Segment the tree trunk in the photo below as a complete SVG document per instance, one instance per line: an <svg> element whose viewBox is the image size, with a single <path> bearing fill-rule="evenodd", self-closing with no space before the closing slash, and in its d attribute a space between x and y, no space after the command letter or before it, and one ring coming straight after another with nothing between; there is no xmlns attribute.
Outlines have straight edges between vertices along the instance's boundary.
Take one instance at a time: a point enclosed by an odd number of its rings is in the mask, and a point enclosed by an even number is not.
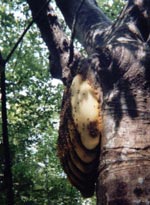
<svg viewBox="0 0 150 205"><path fill-rule="evenodd" d="M1 101L2 100L1 110L2 116L2 135L4 154L4 185L6 193L6 201L5 199L6 205L14 205L14 197L13 182L11 166L11 155L9 142L8 131L7 117L6 100L6 92L5 67L5 62L0 52L0 62L1 76L1 80L0 84L1 88L2 97Z"/></svg>
<svg viewBox="0 0 150 205"><path fill-rule="evenodd" d="M150 204L150 59L150 36L150 0L129 0L127 4L117 20L114 24L106 17L98 7L94 0L82 0L78 1L74 0L55 0L65 18L66 22L71 28L75 19L75 36L83 45L88 54L87 64L87 68L91 68L94 72L100 88L102 92L101 113L103 126L101 132L101 148L96 189L97 201L97 205L107 204L112 205L130 205L141 204L146 205ZM62 76L61 70L65 69L60 60L59 75L55 76ZM65 65L66 67L69 54L67 54ZM49 47L51 53L54 51ZM43 27L40 23L39 27ZM58 35L53 31L56 36Z"/></svg>

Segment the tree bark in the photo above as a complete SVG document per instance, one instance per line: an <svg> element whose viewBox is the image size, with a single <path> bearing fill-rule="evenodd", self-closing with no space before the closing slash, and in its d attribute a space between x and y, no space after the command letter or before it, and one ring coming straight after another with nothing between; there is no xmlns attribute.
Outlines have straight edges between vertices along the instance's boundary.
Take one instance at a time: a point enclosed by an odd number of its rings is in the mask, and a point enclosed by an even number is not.
<svg viewBox="0 0 150 205"><path fill-rule="evenodd" d="M56 0L56 2L58 6L63 14L65 18L66 22L71 29L72 27L73 21L75 17L76 12L78 11L77 19L76 20L76 24L75 31L76 37L82 44L85 48L88 53L90 53L94 52L97 45L102 46L104 42L104 40L106 33L106 29L111 25L111 21L105 16L98 6L95 0L84 0L86 1L81 0L77 1L76 0L72 0L70 1L66 0L62 2L61 0ZM78 10L79 7L82 1L83 1L83 5L82 6L79 11Z"/></svg>
<svg viewBox="0 0 150 205"><path fill-rule="evenodd" d="M46 4L47 0L27 0L27 2L32 12L33 19L35 19L35 21L41 33L41 35L48 48L50 52L50 70L52 77L56 78L61 79L65 82L69 75L70 75L70 71L68 67L69 58L70 50L70 42L66 35L63 31L60 24L59 25L58 19L54 12L53 8L50 5ZM80 55L77 51L74 56L74 57L73 61L77 61ZM36 15L39 13L39 16ZM42 12L41 10L42 7ZM40 13L38 12L41 11Z"/></svg>
<svg viewBox="0 0 150 205"><path fill-rule="evenodd" d="M103 124L101 146L99 169L99 176L97 182L97 187L96 191L97 199L97 205L107 204L112 205L123 205L150 204L150 124L150 44L150 0L129 0L124 9L115 23L111 24L110 20L106 17L98 7L94 0L85 0L82 7L78 10L81 1L71 0L63 0L65 1L55 0L58 6L63 14L68 25L71 29L74 20L76 20L75 29L75 36L83 45L89 56L87 65L95 72L95 75L103 94L101 108ZM61 69L57 71L60 78L61 74L61 70L64 66L59 59ZM49 33L53 32L57 35L54 30ZM76 11L78 16L75 17ZM42 32L44 36L45 31ZM35 2L41 2L39 0Z"/></svg>

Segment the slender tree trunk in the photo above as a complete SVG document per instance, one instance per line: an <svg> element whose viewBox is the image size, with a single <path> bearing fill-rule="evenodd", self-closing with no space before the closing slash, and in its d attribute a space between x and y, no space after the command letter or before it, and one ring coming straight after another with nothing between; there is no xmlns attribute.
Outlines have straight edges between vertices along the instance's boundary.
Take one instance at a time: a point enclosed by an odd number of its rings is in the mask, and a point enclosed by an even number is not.
<svg viewBox="0 0 150 205"><path fill-rule="evenodd" d="M7 117L6 102L6 91L5 74L5 64L3 59L2 58L1 53L0 55L0 59L1 77L1 84L2 102L2 111L1 109L2 117L2 135L4 151L4 185L6 192L6 205L14 205L14 199L13 184L11 168L11 164L10 149L8 135Z"/></svg>
<svg viewBox="0 0 150 205"><path fill-rule="evenodd" d="M101 136L101 149L96 192L97 198L97 205L135 205L141 204L146 205L150 204L150 59L150 0L129 0L127 4L117 20L114 24L106 17L98 7L94 0L83 0L83 6L79 9L82 1L70 0L55 0L65 19L71 29L74 21L76 19L75 30L75 35L83 45L89 56L86 66L94 72L100 88L102 91L101 111L103 126ZM67 64L68 58L68 54L64 65L60 59L59 67L62 71ZM53 30L56 38L58 34ZM38 24L41 29L43 24ZM53 52L50 45L49 50ZM65 53L62 51L61 56ZM55 76L61 76L61 74Z"/></svg>

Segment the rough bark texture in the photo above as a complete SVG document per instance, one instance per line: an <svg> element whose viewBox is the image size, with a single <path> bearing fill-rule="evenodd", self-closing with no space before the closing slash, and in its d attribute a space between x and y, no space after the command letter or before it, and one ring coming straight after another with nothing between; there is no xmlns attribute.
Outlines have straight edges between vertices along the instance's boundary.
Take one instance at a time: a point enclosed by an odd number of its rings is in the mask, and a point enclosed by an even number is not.
<svg viewBox="0 0 150 205"><path fill-rule="evenodd" d="M65 82L69 75L70 75L70 71L68 67L68 64L70 52L70 42L66 35L63 31L58 21L58 19L54 12L53 8L49 5L46 4L47 0L27 0L27 1L32 12L33 19L35 19L35 21L39 29L40 29L41 35L47 46L50 52L50 70L52 77L56 78L61 79ZM77 61L80 55L76 50L73 61ZM37 15L41 9L42 7L42 10L38 17Z"/></svg>
<svg viewBox="0 0 150 205"><path fill-rule="evenodd" d="M77 1L75 0L67 1L69 0L60 1L62 0L56 0L56 2L58 6L61 10L64 16L66 21L71 29L72 25L76 12L78 11L78 15L76 21L76 26L75 28L76 36L78 39L83 45L89 54L96 50L95 49L96 45L102 46L103 44L104 38L106 34L105 32L105 28L108 29L108 28L111 24L110 20L106 17L97 5L95 0L85 0L82 7L81 7L79 11L78 10L79 4L80 6L82 0Z"/></svg>
<svg viewBox="0 0 150 205"><path fill-rule="evenodd" d="M98 204L126 204L124 205L133 204L150 204L150 139L149 135L150 131L150 88L149 83L146 79L147 72L145 66L142 62L145 48L142 49L142 45L130 47L130 51L123 46L122 49L119 44L117 47L113 46L113 51L116 57L115 59L116 63L109 68L113 71L108 79L110 83L113 75L116 76L115 69L120 68L121 70L113 83L108 86L108 84L103 77L100 77L104 92L103 113L103 122L104 126L102 136L102 141L99 171L99 177L97 187L97 194ZM109 76L109 72L103 75L103 70L99 76Z"/></svg>
<svg viewBox="0 0 150 205"><path fill-rule="evenodd" d="M86 66L94 72L100 88L102 91L102 101L101 112L103 123L100 159L99 166L99 176L97 182L97 187L96 191L97 197L97 205L134 205L139 204L146 205L150 204L150 59L150 0L129 0L124 9L115 23L111 25L110 21L102 14L94 0L85 0L83 6L78 10L78 6L81 1L71 0L63 0L65 1L55 0L58 6L63 14L68 25L72 27L74 17L76 12L78 11L76 23L75 32L76 36L84 46L89 56ZM64 65L60 63L61 67L60 72ZM54 30L52 32L57 35ZM41 2L39 0L35 2Z"/></svg>

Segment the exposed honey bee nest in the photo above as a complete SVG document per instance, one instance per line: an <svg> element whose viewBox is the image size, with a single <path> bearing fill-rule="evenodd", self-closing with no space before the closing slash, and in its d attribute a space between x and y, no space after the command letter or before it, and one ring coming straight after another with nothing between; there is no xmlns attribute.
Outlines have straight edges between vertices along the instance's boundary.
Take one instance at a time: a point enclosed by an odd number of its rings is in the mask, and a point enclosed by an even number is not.
<svg viewBox="0 0 150 205"><path fill-rule="evenodd" d="M65 88L63 99L60 120L59 136L58 141L58 153L62 166L68 177L71 183L81 192L84 197L89 197L93 195L95 188L95 183L97 179L98 173L98 168L100 149L100 139L102 131L101 100L101 92L99 84L97 83L96 76L93 71L89 68L83 72L81 71L74 78L71 85Z"/></svg>
<svg viewBox="0 0 150 205"><path fill-rule="evenodd" d="M84 79L81 74L77 74L73 80L71 87L71 97L72 115L74 122L79 133L81 138L82 144L88 149L93 149L98 145L100 138L102 127L101 113L100 106L100 96L99 91L96 87L92 81L92 77Z"/></svg>

